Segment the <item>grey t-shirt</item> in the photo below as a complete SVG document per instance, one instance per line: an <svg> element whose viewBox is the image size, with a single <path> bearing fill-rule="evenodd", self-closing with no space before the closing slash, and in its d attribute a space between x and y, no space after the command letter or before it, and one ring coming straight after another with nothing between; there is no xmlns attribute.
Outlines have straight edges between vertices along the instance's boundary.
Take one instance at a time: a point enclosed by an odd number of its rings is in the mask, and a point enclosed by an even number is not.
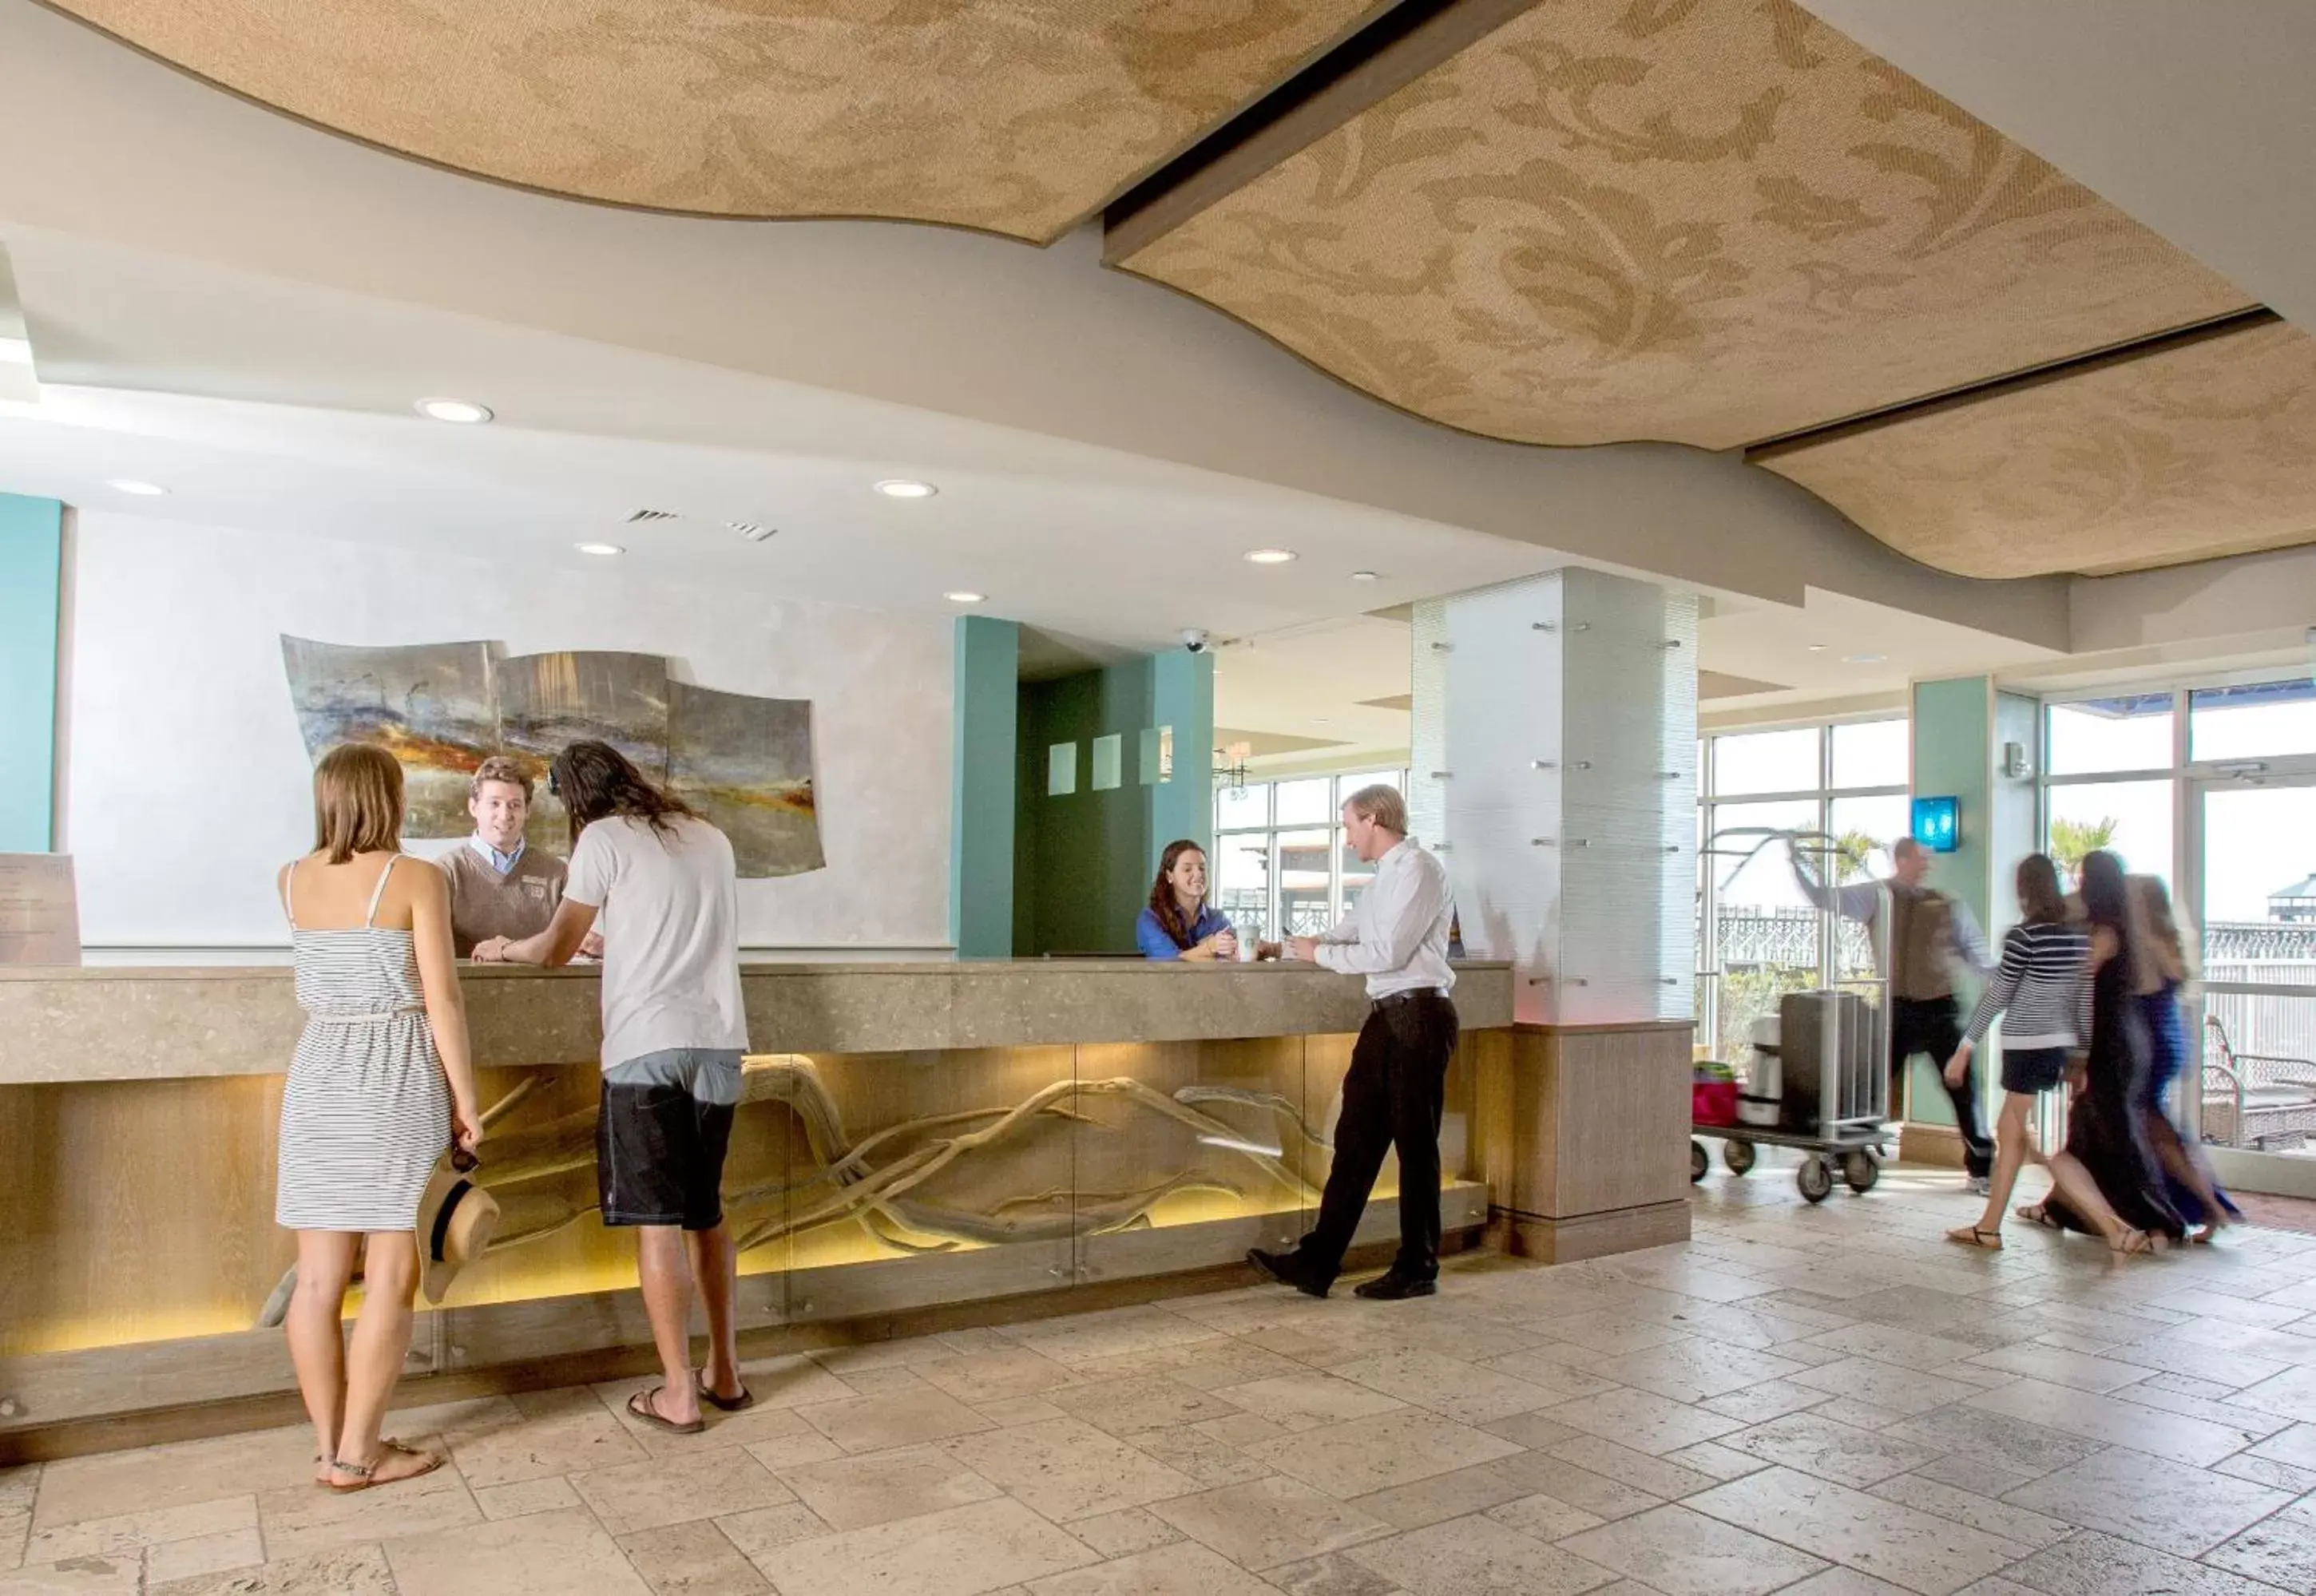
<svg viewBox="0 0 2316 1596"><path fill-rule="evenodd" d="M605 947L602 978L603 1065L607 1068L670 1049L742 1050L748 1046L739 977L735 861L724 833L704 820L676 815L660 831L643 820L618 816L588 824L574 848L563 896L597 908Z"/></svg>

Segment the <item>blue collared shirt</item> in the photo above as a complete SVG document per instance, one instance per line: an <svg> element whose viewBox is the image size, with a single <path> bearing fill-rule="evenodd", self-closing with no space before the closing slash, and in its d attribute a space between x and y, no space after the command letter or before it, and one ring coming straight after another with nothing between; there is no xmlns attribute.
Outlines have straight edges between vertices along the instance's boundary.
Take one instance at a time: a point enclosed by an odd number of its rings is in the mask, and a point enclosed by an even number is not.
<svg viewBox="0 0 2316 1596"><path fill-rule="evenodd" d="M1136 941L1143 954L1152 960L1180 960L1186 950L1177 946L1153 909L1144 908L1138 918L1136 927ZM1219 932L1233 929L1232 921L1211 906L1204 906L1189 936L1193 946Z"/></svg>
<svg viewBox="0 0 2316 1596"><path fill-rule="evenodd" d="M477 835L469 835L468 845L489 861L496 872L502 875L510 873L524 853L527 844L525 840L519 840L515 848L511 853L503 853L485 841Z"/></svg>

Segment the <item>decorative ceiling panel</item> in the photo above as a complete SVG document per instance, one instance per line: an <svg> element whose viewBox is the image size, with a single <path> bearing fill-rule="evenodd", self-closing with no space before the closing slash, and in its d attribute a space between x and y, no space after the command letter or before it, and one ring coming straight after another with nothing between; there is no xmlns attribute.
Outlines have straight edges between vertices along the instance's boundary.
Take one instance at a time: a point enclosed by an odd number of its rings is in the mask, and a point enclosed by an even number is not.
<svg viewBox="0 0 2316 1596"><path fill-rule="evenodd" d="M1550 445L1662 439L1718 448L1754 441L2218 315L2248 304L2244 295L2050 166L1785 0L1547 0L1118 262L1228 310L1330 372L1411 412L1479 433Z"/></svg>
<svg viewBox="0 0 2316 1596"><path fill-rule="evenodd" d="M362 140L461 171L549 191L624 205L740 217L875 216L957 224L1045 242L1272 86L1376 10L1374 0L54 0L50 3L145 50L257 101Z"/></svg>
<svg viewBox="0 0 2316 1596"><path fill-rule="evenodd" d="M2141 569L2316 541L2316 339L2278 324L2091 371L1777 455L1763 463L1840 508L1863 528L1912 558L1966 576L1996 578Z"/></svg>

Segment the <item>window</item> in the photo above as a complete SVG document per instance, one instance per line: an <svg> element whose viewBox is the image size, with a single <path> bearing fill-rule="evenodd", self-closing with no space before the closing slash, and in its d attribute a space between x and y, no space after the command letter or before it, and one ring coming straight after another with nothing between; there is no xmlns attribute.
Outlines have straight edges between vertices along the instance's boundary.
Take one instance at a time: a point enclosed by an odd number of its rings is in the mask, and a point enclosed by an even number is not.
<svg viewBox="0 0 2316 1596"><path fill-rule="evenodd" d="M2316 753L2316 681L2302 679L2196 690L2189 694L2189 759L2196 763L2257 760L2272 757Z"/></svg>
<svg viewBox="0 0 2316 1596"><path fill-rule="evenodd" d="M1698 947L1714 976L1698 982L1699 1031L1717 1059L1741 1061L1752 1021L1776 1013L1783 994L1816 986L1822 918L1795 877L1796 853L1813 879L1846 883L1887 873L1890 847L1909 829L1910 723L1898 717L1708 736L1700 759ZM1872 958L1862 927L1844 926L1835 953L1843 973L1868 973Z"/></svg>
<svg viewBox="0 0 2316 1596"><path fill-rule="evenodd" d="M2054 776L2106 772L2167 770L2173 765L2173 695L2164 692L2053 704L2046 708L2045 770Z"/></svg>
<svg viewBox="0 0 2316 1596"><path fill-rule="evenodd" d="M1341 806L1351 794L1368 785L1384 785L1404 791L1404 772L1387 769L1216 787L1216 907L1231 919L1243 938L1267 940L1323 933L1341 919L1372 878L1372 868L1352 853L1341 820Z"/></svg>

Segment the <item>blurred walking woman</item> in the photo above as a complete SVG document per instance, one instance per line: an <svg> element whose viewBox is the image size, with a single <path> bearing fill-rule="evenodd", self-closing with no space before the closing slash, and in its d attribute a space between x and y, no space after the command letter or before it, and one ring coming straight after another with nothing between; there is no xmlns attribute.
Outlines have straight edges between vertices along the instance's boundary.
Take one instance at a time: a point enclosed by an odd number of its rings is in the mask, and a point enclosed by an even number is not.
<svg viewBox="0 0 2316 1596"><path fill-rule="evenodd" d="M2220 1184L2198 1141L2183 1130L2168 1108L2170 1091L2186 1066L2188 1046L2179 996L2189 972L2185 939L2165 884L2154 876L2134 875L2127 882L2146 937L2137 998L2150 1042L2150 1068L2140 1104L2143 1129L2165 1177L2166 1196L2187 1223L2198 1228L2194 1239L2208 1243L2221 1227L2241 1218L2240 1212Z"/></svg>
<svg viewBox="0 0 2316 1596"><path fill-rule="evenodd" d="M404 777L393 757L371 746L334 748L315 768L316 850L281 870L279 888L292 935L297 1001L307 1015L289 1073L280 1121L276 1223L298 1233L298 1279L286 1317L290 1352L318 1444L316 1480L338 1491L356 1491L432 1471L443 1459L380 1438L379 1431L408 1347L419 1266L414 1225L429 1175L453 1137L469 1153L482 1139L443 875L422 862L399 869ZM342 1336L343 1305L360 1261L364 1299L348 1348Z"/></svg>
<svg viewBox="0 0 2316 1596"><path fill-rule="evenodd" d="M2100 1236L2119 1254L2153 1251L2159 1237L2181 1240L2187 1228L2164 1195L2160 1175L2145 1135L2140 1110L2150 1065L2150 1045L2135 989L2146 953L2117 856L2101 849L2086 856L2081 871L2081 894L2091 941L2090 977L2077 1025L2089 1042L2082 1086L2072 1101L2066 1148L2049 1159L2054 1187L2044 1201L2018 1210L2024 1219Z"/></svg>
<svg viewBox="0 0 2316 1596"><path fill-rule="evenodd" d="M1975 1223L1947 1231L1947 1240L1993 1250L2001 1248L2001 1221L2020 1168L2035 1153L2028 1117L2039 1095L2060 1086L2069 1056L2085 1044L2075 1028L2090 947L2086 929L2071 923L2052 859L2035 853L2019 862L2014 882L2024 918L2005 938L2000 962L1967 1026L1963 1043L1945 1067L1945 1077L1951 1087L1966 1080L1971 1056L1997 1015L2006 1014L2000 1077L2005 1095L1996 1127L1996 1160L1982 1215Z"/></svg>

